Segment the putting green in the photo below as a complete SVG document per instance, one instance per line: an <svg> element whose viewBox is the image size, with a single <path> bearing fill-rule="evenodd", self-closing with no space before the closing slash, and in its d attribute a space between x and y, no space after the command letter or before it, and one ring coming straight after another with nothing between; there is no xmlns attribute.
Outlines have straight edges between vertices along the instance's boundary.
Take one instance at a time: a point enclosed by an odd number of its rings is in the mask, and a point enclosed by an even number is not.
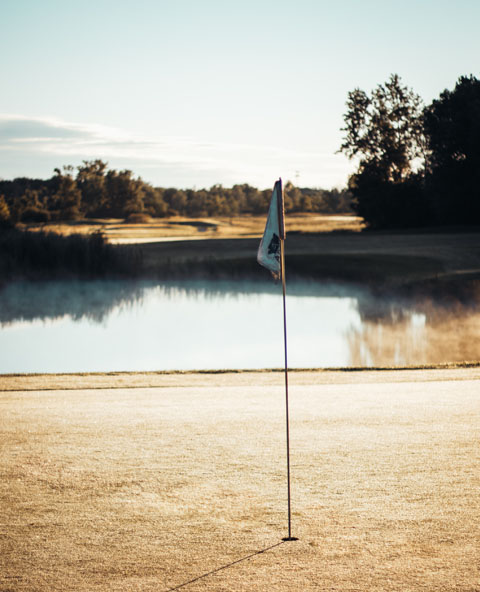
<svg viewBox="0 0 480 592"><path fill-rule="evenodd" d="M251 590L350 590L361 591L436 590L474 592L480 583L480 381L479 368L382 372L292 372L290 390L293 533L299 541L282 543L287 527L283 376L279 373L180 374L1 377L0 410L1 446L0 590L159 591L173 589L222 591Z"/></svg>

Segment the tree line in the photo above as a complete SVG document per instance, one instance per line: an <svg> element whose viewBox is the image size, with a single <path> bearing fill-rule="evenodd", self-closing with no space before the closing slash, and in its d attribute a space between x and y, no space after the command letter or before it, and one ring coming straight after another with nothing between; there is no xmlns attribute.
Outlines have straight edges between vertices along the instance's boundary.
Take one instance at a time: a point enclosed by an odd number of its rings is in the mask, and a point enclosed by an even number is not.
<svg viewBox="0 0 480 592"><path fill-rule="evenodd" d="M348 94L343 143L339 150L358 163L357 170L349 179L348 187L353 194L353 209L363 217L368 226L374 228L387 228L444 225L480 225L480 80L471 75L460 77L453 90L446 89L429 105L424 105L419 95L402 83L400 77L394 73L386 83L378 85L370 94L358 88Z"/></svg>
<svg viewBox="0 0 480 592"><path fill-rule="evenodd" d="M122 218L134 221L146 216L161 217L176 215L190 217L233 216L241 214L263 214L267 211L272 190L260 190L247 184L238 184L228 188L218 185L199 190L155 187L136 176L129 170L118 171L108 168L108 164L100 160L84 161L79 167L66 166L61 169L55 169L55 174L47 180L24 178L0 181L0 221L5 225L21 222L47 222L51 220L74 220L84 218ZM288 182L285 186L285 206L289 212L351 213L351 194L346 190L330 190L299 188Z"/></svg>

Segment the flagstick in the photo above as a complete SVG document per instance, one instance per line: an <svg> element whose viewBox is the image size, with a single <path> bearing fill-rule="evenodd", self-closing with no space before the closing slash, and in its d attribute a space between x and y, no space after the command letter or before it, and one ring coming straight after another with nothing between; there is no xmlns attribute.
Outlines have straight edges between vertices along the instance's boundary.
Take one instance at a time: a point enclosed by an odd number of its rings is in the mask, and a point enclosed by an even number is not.
<svg viewBox="0 0 480 592"><path fill-rule="evenodd" d="M290 476L290 453L289 420L288 378L286 311L286 292L284 242L286 237L285 226L285 220L284 199L281 179L275 182L269 209L265 230L257 254L257 261L272 272L276 279L281 276L283 288L283 309L284 331L285 377L286 415L287 470L288 498L288 537L284 537L282 541L294 541L299 540L291 535L291 499ZM280 257L278 257L278 247L280 247Z"/></svg>
<svg viewBox="0 0 480 592"><path fill-rule="evenodd" d="M287 477L288 499L288 537L283 538L284 541L294 541L299 539L291 536L291 498L290 475L290 448L289 425L289 409L288 386L288 369L287 346L286 310L286 283L285 272L284 249L284 240L280 239L281 258L281 272L283 292L283 309L284 331L284 344L285 366L285 385L286 407L286 434L287 456Z"/></svg>

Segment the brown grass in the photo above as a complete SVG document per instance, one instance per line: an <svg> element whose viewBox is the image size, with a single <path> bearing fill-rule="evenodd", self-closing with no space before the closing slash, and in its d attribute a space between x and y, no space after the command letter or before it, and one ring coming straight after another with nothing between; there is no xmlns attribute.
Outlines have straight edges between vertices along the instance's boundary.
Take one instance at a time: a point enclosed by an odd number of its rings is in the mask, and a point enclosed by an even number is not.
<svg viewBox="0 0 480 592"><path fill-rule="evenodd" d="M163 239L191 239L259 237L263 232L266 220L266 214L262 216L247 216L204 218L187 218L179 216L155 219L148 222L131 223L116 219L88 220L75 223L50 223L42 225L31 224L27 227L33 230L40 228L65 235L73 232L90 233L100 231L107 237L110 242L126 244L137 242L147 242ZM293 214L288 217L288 231L293 232L299 231L306 232L360 231L364 226L361 218L355 216L343 215Z"/></svg>
<svg viewBox="0 0 480 592"><path fill-rule="evenodd" d="M286 532L285 444L282 378L281 374L155 375L155 387L81 390L91 385L89 377L69 377L78 390L15 391L1 393L1 469L0 591L92 591L169 590L196 579L181 589L221 591L253 590L422 591L479 591L480 575L479 421L478 368L427 371L340 373L294 373L291 377L291 415L293 534L301 540L276 546ZM55 377L36 377L45 387L55 388ZM121 386L124 376L110 377L110 386Z"/></svg>

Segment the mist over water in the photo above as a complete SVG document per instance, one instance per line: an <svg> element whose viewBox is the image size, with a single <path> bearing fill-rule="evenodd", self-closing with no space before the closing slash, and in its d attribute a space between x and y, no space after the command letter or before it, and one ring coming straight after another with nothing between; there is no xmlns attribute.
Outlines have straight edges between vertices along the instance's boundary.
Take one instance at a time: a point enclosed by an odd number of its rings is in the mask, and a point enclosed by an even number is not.
<svg viewBox="0 0 480 592"><path fill-rule="evenodd" d="M272 282L200 281L155 282L151 281L90 281L22 282L7 285L0 292L0 372L55 372L246 368L282 367L283 362L283 328L281 286ZM290 283L287 289L287 307L289 367L396 366L477 360L480 356L480 314L474 300L419 296L399 299L396 295L375 295L371 290L350 286L300 281Z"/></svg>

